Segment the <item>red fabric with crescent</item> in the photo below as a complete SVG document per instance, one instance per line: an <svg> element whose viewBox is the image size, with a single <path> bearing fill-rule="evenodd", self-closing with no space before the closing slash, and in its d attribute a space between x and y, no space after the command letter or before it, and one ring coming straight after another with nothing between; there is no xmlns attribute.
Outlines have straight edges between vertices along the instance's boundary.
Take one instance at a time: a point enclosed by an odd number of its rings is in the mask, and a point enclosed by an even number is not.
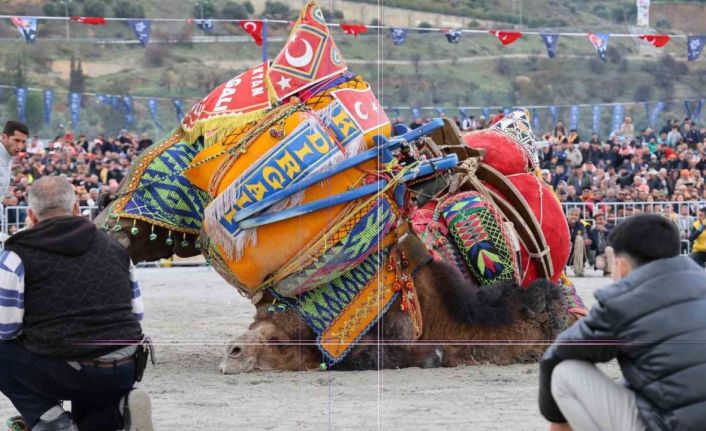
<svg viewBox="0 0 706 431"><path fill-rule="evenodd" d="M359 34L364 34L368 32L367 26L363 24L347 24L341 23L340 26L344 33L355 36Z"/></svg>
<svg viewBox="0 0 706 431"><path fill-rule="evenodd" d="M182 128L187 131L192 130L198 121L229 114L243 114L271 108L271 104L269 99L266 81L268 65L264 63L235 77L219 86L192 108L182 121Z"/></svg>
<svg viewBox="0 0 706 431"><path fill-rule="evenodd" d="M466 144L470 147L476 149L483 149L487 151L482 160L504 175L509 175L530 172L530 164L527 156L517 141L500 132L491 130L478 130L467 134L463 137Z"/></svg>
<svg viewBox="0 0 706 431"><path fill-rule="evenodd" d="M252 20L248 21L244 21L240 22L240 25L243 30L250 35L258 46L262 46L263 42L262 33L264 26L262 20Z"/></svg>
<svg viewBox="0 0 706 431"><path fill-rule="evenodd" d="M656 47L660 48L666 45L671 39L670 35L660 34L658 35L640 35L639 38L655 46Z"/></svg>
<svg viewBox="0 0 706 431"><path fill-rule="evenodd" d="M491 30L489 33L495 36L500 40L503 45L508 45L513 43L520 38L521 38L522 34L521 32L511 31L505 31Z"/></svg>
<svg viewBox="0 0 706 431"><path fill-rule="evenodd" d="M328 78L345 72L347 67L335 43L331 37L321 10L310 4L303 12L299 20L294 27L288 41L272 63L269 74L271 83L276 93L278 100L283 100L311 86Z"/></svg>
<svg viewBox="0 0 706 431"><path fill-rule="evenodd" d="M360 130L364 133L371 131L377 128L390 123L389 119L377 100L370 87L364 90L348 89L335 90L332 94L338 100L343 108L354 121Z"/></svg>

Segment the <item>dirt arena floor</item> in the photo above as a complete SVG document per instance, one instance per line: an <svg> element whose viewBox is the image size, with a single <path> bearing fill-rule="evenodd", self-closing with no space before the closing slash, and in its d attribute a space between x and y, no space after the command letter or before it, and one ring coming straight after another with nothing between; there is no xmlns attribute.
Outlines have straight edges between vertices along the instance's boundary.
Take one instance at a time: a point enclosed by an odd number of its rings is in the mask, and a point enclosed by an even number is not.
<svg viewBox="0 0 706 431"><path fill-rule="evenodd" d="M223 377L217 370L227 340L245 331L251 320L254 308L212 270L204 267L192 268L144 268L138 272L145 303L144 329L158 343L168 343L158 346L158 365L148 369L142 385L152 394L154 421L158 430L378 430L543 430L548 426L537 411L538 371L536 364L501 367L489 365L429 370L413 369L360 372L341 372L261 373ZM608 280L589 273L589 277L575 279L579 292L589 305L593 303L592 291L607 284ZM0 394L0 419L16 414L8 400ZM619 373L613 362L604 368L614 377Z"/></svg>

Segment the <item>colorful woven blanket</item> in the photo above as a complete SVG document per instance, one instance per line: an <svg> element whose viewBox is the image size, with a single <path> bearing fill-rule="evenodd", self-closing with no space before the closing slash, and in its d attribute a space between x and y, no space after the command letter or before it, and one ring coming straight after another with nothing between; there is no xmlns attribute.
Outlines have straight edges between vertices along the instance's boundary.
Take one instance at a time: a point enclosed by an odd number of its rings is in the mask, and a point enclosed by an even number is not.
<svg viewBox="0 0 706 431"><path fill-rule="evenodd" d="M184 170L188 167L194 156L203 148L199 141L191 145L183 141L181 132L177 131L169 138L146 149L136 160L120 187L117 200L113 202L109 210L112 218L130 218L140 220L178 232L198 235L201 229L204 209L208 200L207 194L194 187L183 175Z"/></svg>

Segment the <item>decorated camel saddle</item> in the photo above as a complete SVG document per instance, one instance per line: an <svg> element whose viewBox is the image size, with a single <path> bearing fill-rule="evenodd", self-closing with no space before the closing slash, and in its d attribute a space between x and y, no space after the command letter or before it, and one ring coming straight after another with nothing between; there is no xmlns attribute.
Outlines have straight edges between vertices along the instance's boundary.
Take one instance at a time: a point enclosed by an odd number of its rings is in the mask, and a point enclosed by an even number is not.
<svg viewBox="0 0 706 431"><path fill-rule="evenodd" d="M327 27L320 9L311 3L304 8L284 48L273 61L256 66L221 85L191 110L171 138L150 148L123 183L117 199L111 205L104 229L118 232L121 219L136 219L134 235L153 235L153 226L162 227L154 241L167 241L180 235L185 247L191 238L222 277L255 303L274 296L277 307L293 307L316 334L319 346L328 363L340 362L396 301L408 312L418 338L423 332L423 318L414 286L415 267L397 246L409 236L419 236L434 258L446 260L467 278L483 286L511 280L522 287L541 277L557 282L567 308L579 315L584 309L563 271L569 252L569 232L557 199L535 171L537 150L526 111L516 111L490 130L461 136L453 122L439 118L415 130L392 125L365 79L350 72Z"/></svg>

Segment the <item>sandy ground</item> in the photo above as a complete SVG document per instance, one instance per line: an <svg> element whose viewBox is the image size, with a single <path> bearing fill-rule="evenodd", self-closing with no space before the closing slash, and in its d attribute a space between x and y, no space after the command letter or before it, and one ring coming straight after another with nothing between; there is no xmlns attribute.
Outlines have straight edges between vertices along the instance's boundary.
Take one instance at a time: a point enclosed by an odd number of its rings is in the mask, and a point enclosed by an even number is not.
<svg viewBox="0 0 706 431"><path fill-rule="evenodd" d="M217 430L423 430L440 429L463 430L541 430L547 427L537 410L538 373L536 365L498 366L479 366L426 370L416 369L352 372L261 373L233 376L220 375L217 369L226 342L246 329L252 318L253 307L207 267L187 268L139 269L139 276L145 301L145 330L158 342L179 343L158 347L158 366L149 368L142 384L152 395L155 424L158 430L212 429ZM576 280L577 288L589 305L593 302L592 291L607 284L607 280L594 276ZM0 395L0 419L16 414L9 401ZM608 365L607 370L612 376L617 374L616 365Z"/></svg>

